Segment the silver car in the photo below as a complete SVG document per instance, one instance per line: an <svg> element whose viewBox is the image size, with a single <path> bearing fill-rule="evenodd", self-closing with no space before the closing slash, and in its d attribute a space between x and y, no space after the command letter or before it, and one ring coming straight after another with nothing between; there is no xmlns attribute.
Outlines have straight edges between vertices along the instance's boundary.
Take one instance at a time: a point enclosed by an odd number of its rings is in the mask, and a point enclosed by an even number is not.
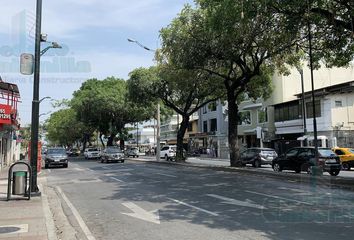
<svg viewBox="0 0 354 240"><path fill-rule="evenodd" d="M45 160L45 168L49 168L51 166L62 166L65 168L69 167L68 166L68 156L64 148L49 148L46 153Z"/></svg>
<svg viewBox="0 0 354 240"><path fill-rule="evenodd" d="M104 162L108 163L109 162L119 162L123 163L125 159L124 158L124 152L119 148L113 147L109 147L111 148L106 148L103 152L101 157L101 161L102 163Z"/></svg>

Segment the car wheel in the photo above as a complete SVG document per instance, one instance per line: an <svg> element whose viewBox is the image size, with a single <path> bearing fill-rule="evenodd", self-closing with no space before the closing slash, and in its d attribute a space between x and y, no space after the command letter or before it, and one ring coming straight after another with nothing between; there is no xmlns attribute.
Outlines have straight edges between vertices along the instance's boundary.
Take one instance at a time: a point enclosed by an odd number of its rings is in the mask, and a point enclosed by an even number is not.
<svg viewBox="0 0 354 240"><path fill-rule="evenodd" d="M329 172L331 176L337 176L339 174L340 170L332 170Z"/></svg>
<svg viewBox="0 0 354 240"><path fill-rule="evenodd" d="M275 163L273 166L273 170L276 172L281 172L282 170L282 168L279 163Z"/></svg>
<svg viewBox="0 0 354 240"><path fill-rule="evenodd" d="M165 155L165 161L168 161L169 159L167 155Z"/></svg>
<svg viewBox="0 0 354 240"><path fill-rule="evenodd" d="M261 162L259 160L255 160L253 164L253 167L257 168L261 167Z"/></svg>
<svg viewBox="0 0 354 240"><path fill-rule="evenodd" d="M105 162L104 161L101 157L101 163Z"/></svg>
<svg viewBox="0 0 354 240"><path fill-rule="evenodd" d="M124 163L124 160L122 160L121 163Z"/></svg>
<svg viewBox="0 0 354 240"><path fill-rule="evenodd" d="M350 169L350 165L347 163L343 163L342 165L342 169L349 171Z"/></svg>
<svg viewBox="0 0 354 240"><path fill-rule="evenodd" d="M301 168L297 168L296 170L295 168L295 173L301 173Z"/></svg>
<svg viewBox="0 0 354 240"><path fill-rule="evenodd" d="M68 168L68 164L64 164L63 166L64 168Z"/></svg>

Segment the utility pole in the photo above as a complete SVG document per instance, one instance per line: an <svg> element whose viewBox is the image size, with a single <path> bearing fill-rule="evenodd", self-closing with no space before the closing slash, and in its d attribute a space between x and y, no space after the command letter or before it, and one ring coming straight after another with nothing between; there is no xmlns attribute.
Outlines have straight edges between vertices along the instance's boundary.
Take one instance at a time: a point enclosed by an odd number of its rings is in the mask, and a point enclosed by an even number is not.
<svg viewBox="0 0 354 240"><path fill-rule="evenodd" d="M160 105L161 104L157 103L157 122L156 139L157 143L156 144L156 160L159 161L160 159ZM156 53L156 50L154 50L145 46L138 41L130 38L127 38L128 42L134 43L146 50L152 52Z"/></svg>
<svg viewBox="0 0 354 240"><path fill-rule="evenodd" d="M39 89L40 71L41 39L41 32L42 10L42 0L37 0L36 9L36 21L35 44L35 58L34 73L33 96L32 106L31 141L31 149L30 164L32 168L32 175L31 184L32 194L39 195L41 194L38 187L37 182L37 172L38 150L38 142L39 110Z"/></svg>

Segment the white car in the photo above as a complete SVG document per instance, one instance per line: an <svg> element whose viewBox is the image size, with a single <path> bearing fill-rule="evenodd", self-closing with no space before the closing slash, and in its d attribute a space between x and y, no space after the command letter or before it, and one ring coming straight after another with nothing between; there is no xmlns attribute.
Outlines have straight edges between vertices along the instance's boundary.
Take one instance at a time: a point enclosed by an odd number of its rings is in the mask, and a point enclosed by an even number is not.
<svg viewBox="0 0 354 240"><path fill-rule="evenodd" d="M166 161L171 160L173 160L176 156L176 152L177 146L173 145L166 145L168 146L163 146L160 151L160 158L164 158Z"/></svg>
<svg viewBox="0 0 354 240"><path fill-rule="evenodd" d="M84 155L85 159L99 159L101 156L101 151L97 148L87 148L86 150L85 148Z"/></svg>

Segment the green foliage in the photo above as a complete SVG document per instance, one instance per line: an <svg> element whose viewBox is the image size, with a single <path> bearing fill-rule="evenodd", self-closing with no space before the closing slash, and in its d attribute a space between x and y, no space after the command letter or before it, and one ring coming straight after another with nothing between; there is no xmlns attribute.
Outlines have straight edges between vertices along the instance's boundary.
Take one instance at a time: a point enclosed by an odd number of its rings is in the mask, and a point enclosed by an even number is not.
<svg viewBox="0 0 354 240"><path fill-rule="evenodd" d="M123 137L123 129L125 124L134 122L147 120L153 115L153 111L147 106L143 105L139 105L131 101L131 97L128 96L128 91L126 82L122 79L118 79L113 77L110 77L103 80L91 79L84 82L79 90L75 92L71 104L72 108L78 113L78 118L86 125L97 130L101 133L107 135L115 135L120 132Z"/></svg>
<svg viewBox="0 0 354 240"><path fill-rule="evenodd" d="M50 118L46 121L47 136L51 144L66 145L70 145L77 141L78 141L82 138L83 134L86 130L85 125L81 122L77 120L76 112L72 109L63 109L51 114Z"/></svg>
<svg viewBox="0 0 354 240"><path fill-rule="evenodd" d="M343 0L312 0L304 1L291 0L287 1L269 1L270 9L276 13L281 14L287 18L291 22L297 25L301 25L300 32L306 37L298 43L298 49L307 53L309 47L307 37L309 32L308 23L311 23L311 32L313 36L313 59L316 67L320 67L321 61L323 59L328 67L335 66L346 66L354 58L354 6L353 1Z"/></svg>
<svg viewBox="0 0 354 240"><path fill-rule="evenodd" d="M256 99L261 98L267 98L271 93L271 77L276 69L281 72L286 72L288 64L296 64L302 56L295 52L297 42L302 39L300 23L291 21L284 15L269 11L268 1L260 0L237 1L233 0L196 0L196 7L186 6L168 27L161 29L162 46L161 53L168 60L168 64L173 66L177 69L189 69L211 75L224 84L224 91L227 96L229 120L229 140L231 165L236 167L239 155L237 139L238 104L246 96Z"/></svg>

